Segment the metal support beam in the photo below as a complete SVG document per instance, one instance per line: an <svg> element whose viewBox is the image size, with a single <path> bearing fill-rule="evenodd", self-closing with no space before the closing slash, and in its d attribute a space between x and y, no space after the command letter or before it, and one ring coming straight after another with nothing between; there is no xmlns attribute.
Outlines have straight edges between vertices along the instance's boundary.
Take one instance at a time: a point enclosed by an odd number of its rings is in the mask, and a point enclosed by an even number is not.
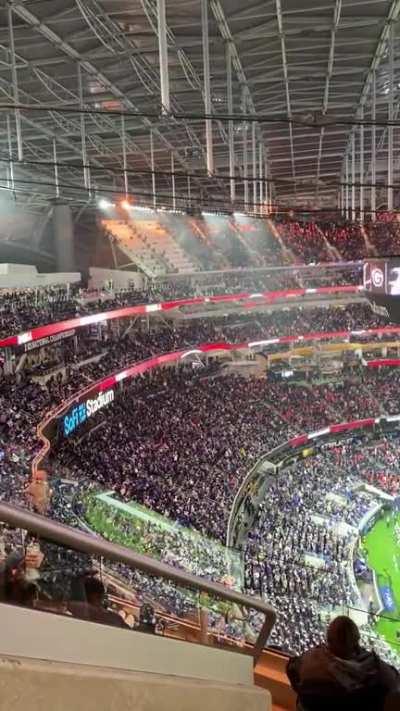
<svg viewBox="0 0 400 711"><path fill-rule="evenodd" d="M336 33L339 25L341 14L342 4L342 0L336 0L334 10L333 25L331 31L330 47L329 54L324 93L322 108L322 114L325 115L328 110L330 86L334 63L335 51ZM325 131L325 127L321 127L320 132L318 153L317 160L316 183L316 197L318 198L319 194L321 163L323 155L323 143Z"/></svg>
<svg viewBox="0 0 400 711"><path fill-rule="evenodd" d="M376 126L374 122L376 121L376 73L374 70L372 84L372 95L371 118L373 123L371 128L372 132L371 139L371 193L370 198L371 218L374 222L376 219Z"/></svg>
<svg viewBox="0 0 400 711"><path fill-rule="evenodd" d="M233 121L229 121L228 128L229 160L230 190L230 198L232 205L235 201L236 192L235 177L235 164L234 141L234 125ZM227 42L226 49L227 86L227 108L229 116L233 114L233 100L232 77L232 63L231 44Z"/></svg>
<svg viewBox="0 0 400 711"><path fill-rule="evenodd" d="M153 205L153 209L156 210L157 208L156 184L155 164L154 153L154 142L153 131L150 131L150 156L151 160L152 182Z"/></svg>
<svg viewBox="0 0 400 711"><path fill-rule="evenodd" d="M57 199L60 195L59 180L58 168L57 157L57 143L55 138L53 138L53 156L54 170L55 192Z"/></svg>
<svg viewBox="0 0 400 711"><path fill-rule="evenodd" d="M261 142L259 144L259 211L261 216L263 213L263 185L264 187L263 180L263 169L264 161L263 150L263 146Z"/></svg>
<svg viewBox="0 0 400 711"><path fill-rule="evenodd" d="M159 52L160 79L161 89L161 99L162 111L167 114L170 113L170 95L169 78L168 55L167 34L166 15L165 0L157 0L157 16L158 30Z"/></svg>
<svg viewBox="0 0 400 711"><path fill-rule="evenodd" d="M211 115L212 111L211 93L210 70L209 43L208 12L208 0L201 0L202 39L203 57L204 87L204 102L206 115ZM214 174L213 136L212 119L206 119L206 139L207 161L207 171L210 176Z"/></svg>
<svg viewBox="0 0 400 711"><path fill-rule="evenodd" d="M387 49L387 45L390 33L390 29L392 25L400 17L400 0L392 0L376 49L367 75L365 79L358 103L358 109L365 104L376 70L379 66L382 59L385 55ZM345 152L351 151L351 143L353 131L350 131L349 140Z"/></svg>
<svg viewBox="0 0 400 711"><path fill-rule="evenodd" d="M123 114L121 117L121 135L122 143L123 165L123 172L124 182L125 198L127 199L129 192L129 183L127 167L127 156L126 137L125 122L125 118Z"/></svg>
<svg viewBox="0 0 400 711"><path fill-rule="evenodd" d="M256 133L256 122L252 121L252 181L253 191L252 189L253 195L253 211L256 212L257 200L257 180L256 182L257 174L257 156Z"/></svg>
<svg viewBox="0 0 400 711"><path fill-rule="evenodd" d="M267 215L270 213L270 188L268 180L269 178L269 172L268 159L265 159L264 167L265 189L265 207L266 205L265 211Z"/></svg>
<svg viewBox="0 0 400 711"><path fill-rule="evenodd" d="M43 37L60 53L66 56L74 62L79 62L83 61L83 56L76 50L74 46L60 36L41 19L29 10L24 2L20 0L14 0L13 7L15 14L22 19L28 26L33 28L39 35ZM138 107L126 94L123 90L114 83L102 72L86 57L84 60L85 71L92 77L99 81L111 95L121 102L124 107L134 111L138 111ZM153 129L157 137L169 152L175 148L157 125L153 125ZM197 134L191 130L189 125L185 123L185 127L189 132L201 150L202 149L201 142L197 140ZM146 117L141 117L139 122L148 129L152 127L150 119ZM183 169L187 170L188 166L185 160L177 153L177 158ZM147 154L144 152L144 158L148 165L150 164ZM131 53L136 48L129 45L128 51ZM44 126L39 129L44 131ZM119 40L121 34L119 29Z"/></svg>
<svg viewBox="0 0 400 711"><path fill-rule="evenodd" d="M389 81L388 104L388 120L389 122L393 121L394 115L394 26L392 22L390 27L389 38ZM393 126L388 125L388 143L387 166L387 207L388 211L393 211L393 165L394 167L393 159L394 147L393 143L394 131Z"/></svg>
<svg viewBox="0 0 400 711"><path fill-rule="evenodd" d="M344 171L342 171L341 180L340 202L340 209L342 217L345 217L346 214L345 209L345 185L344 187L345 178Z"/></svg>
<svg viewBox="0 0 400 711"><path fill-rule="evenodd" d="M359 182L360 184L359 193L360 221L362 225L364 222L364 126L365 125L361 124L359 130L360 139L359 152L360 157L359 166ZM363 121L364 119L364 110L361 106L360 113L360 120Z"/></svg>
<svg viewBox="0 0 400 711"><path fill-rule="evenodd" d="M172 200L173 210L176 210L176 187L175 178L174 159L174 155L171 151L171 169L172 189Z"/></svg>
<svg viewBox="0 0 400 711"><path fill-rule="evenodd" d="M189 174L187 177L187 204L190 209L191 206L191 182Z"/></svg>
<svg viewBox="0 0 400 711"><path fill-rule="evenodd" d="M248 124L246 121L242 124L243 128L243 168L244 190L244 203L245 211L249 210L249 194L248 171ZM247 106L246 100L247 94L245 87L242 87L242 110L243 114L246 114Z"/></svg>
<svg viewBox="0 0 400 711"><path fill-rule="evenodd" d="M210 7L222 37L226 41L230 44L232 65L236 74L237 80L242 89L242 96L245 91L247 97L247 101L250 112L256 114L256 108L252 97L251 88L248 81L242 64L241 57L235 42L235 37L230 28L223 8L220 0L210 0ZM267 146L268 142L264 136L260 128L260 132L264 145ZM232 18L232 13L229 14Z"/></svg>
<svg viewBox="0 0 400 711"><path fill-rule="evenodd" d="M349 157L347 153L346 152L345 161L345 180L346 184L345 189L345 215L347 220L351 219L350 218L350 214L349 193Z"/></svg>
<svg viewBox="0 0 400 711"><path fill-rule="evenodd" d="M11 67L11 78L13 94L13 98L16 105L19 105L19 92L16 59L13 20L13 9L11 4L8 5L8 25ZM21 123L21 114L19 109L15 109L14 115L15 115L16 132L17 140L17 149L18 161L23 161L23 149Z"/></svg>
<svg viewBox="0 0 400 711"><path fill-rule="evenodd" d="M352 222L355 222L356 216L356 197L355 180L356 176L355 153L355 142L356 144L355 135L353 131L351 141L351 218Z"/></svg>
<svg viewBox="0 0 400 711"><path fill-rule="evenodd" d="M14 178L14 166L13 157L12 142L11 121L10 116L11 115L7 114L7 139L8 145L9 167L9 186L13 191L15 187Z"/></svg>
<svg viewBox="0 0 400 711"><path fill-rule="evenodd" d="M81 147L82 151L83 175L85 187L90 191L90 172L88 166L88 162L86 138L85 114L82 112L80 116ZM84 109L83 90L82 71L81 64L77 63L77 74L78 88L79 104L81 109Z"/></svg>
<svg viewBox="0 0 400 711"><path fill-rule="evenodd" d="M281 4L281 0L276 0L276 11L281 48L282 62L282 66L284 77L286 100L287 115L290 120L292 117L292 112L289 85L288 68L285 37L283 27L283 18ZM295 158L294 151L294 144L292 123L289 123L289 137L291 157L292 172L292 176L295 181L296 178ZM296 189L296 182L295 184L295 191Z"/></svg>

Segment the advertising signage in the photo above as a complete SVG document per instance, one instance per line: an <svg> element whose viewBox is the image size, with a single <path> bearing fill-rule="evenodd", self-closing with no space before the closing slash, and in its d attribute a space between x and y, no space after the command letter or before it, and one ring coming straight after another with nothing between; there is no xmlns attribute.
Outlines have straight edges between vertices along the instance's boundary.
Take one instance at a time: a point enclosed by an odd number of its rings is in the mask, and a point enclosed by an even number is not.
<svg viewBox="0 0 400 711"><path fill-rule="evenodd" d="M63 435L67 437L73 434L77 429L88 421L95 413L114 402L115 393L113 389L110 389L104 392L100 392L95 398L89 398L84 401L73 406L67 412L61 419L61 430Z"/></svg>
<svg viewBox="0 0 400 711"><path fill-rule="evenodd" d="M73 337L77 331L74 329L70 329L70 330L60 333L53 335L48 336L41 339L29 342L24 344L23 348L25 353L29 352L36 349L51 345L54 345L64 340Z"/></svg>

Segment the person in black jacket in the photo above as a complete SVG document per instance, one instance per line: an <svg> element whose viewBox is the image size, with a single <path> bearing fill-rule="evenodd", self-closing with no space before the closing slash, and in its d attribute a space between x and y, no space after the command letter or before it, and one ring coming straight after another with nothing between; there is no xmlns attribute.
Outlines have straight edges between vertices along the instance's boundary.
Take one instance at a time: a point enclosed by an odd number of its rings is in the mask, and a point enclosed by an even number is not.
<svg viewBox="0 0 400 711"><path fill-rule="evenodd" d="M311 649L299 657L290 659L287 668L287 674L293 689L298 695L298 709L302 711L354 711L358 709L365 711L384 711L390 708L400 709L400 676L396 670L378 657L377 653L367 651L360 646L360 634L357 626L349 617L341 616L332 621L327 630L327 644Z"/></svg>

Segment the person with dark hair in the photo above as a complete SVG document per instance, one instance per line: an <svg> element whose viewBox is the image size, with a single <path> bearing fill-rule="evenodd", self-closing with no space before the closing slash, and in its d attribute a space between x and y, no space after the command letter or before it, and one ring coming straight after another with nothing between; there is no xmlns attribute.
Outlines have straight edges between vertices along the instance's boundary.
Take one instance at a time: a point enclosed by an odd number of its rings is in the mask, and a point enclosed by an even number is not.
<svg viewBox="0 0 400 711"><path fill-rule="evenodd" d="M151 604L145 603L140 608L139 618L139 622L135 629L138 631L144 632L152 634L156 634L156 620L155 616L154 609Z"/></svg>
<svg viewBox="0 0 400 711"><path fill-rule="evenodd" d="M91 576L84 579L84 586L86 602L73 602L69 603L69 608L73 615L82 619L101 624L105 624L123 628L128 628L120 615L108 609L105 604L106 592L102 581L95 577Z"/></svg>
<svg viewBox="0 0 400 711"><path fill-rule="evenodd" d="M105 604L106 591L102 581L95 577L88 577L84 582L85 594L86 594L88 614L88 619L92 621L124 628L126 627L125 623L120 615L108 609Z"/></svg>
<svg viewBox="0 0 400 711"><path fill-rule="evenodd" d="M387 708L386 703L393 703L399 692L400 677L397 671L378 657L377 653L367 651L360 646L360 635L358 627L349 617L339 616L330 623L327 632L327 643L306 652L302 656L290 659L287 668L287 674L293 689L298 695L298 709L302 711L337 711L353 711L357 709L364 711L383 711Z"/></svg>

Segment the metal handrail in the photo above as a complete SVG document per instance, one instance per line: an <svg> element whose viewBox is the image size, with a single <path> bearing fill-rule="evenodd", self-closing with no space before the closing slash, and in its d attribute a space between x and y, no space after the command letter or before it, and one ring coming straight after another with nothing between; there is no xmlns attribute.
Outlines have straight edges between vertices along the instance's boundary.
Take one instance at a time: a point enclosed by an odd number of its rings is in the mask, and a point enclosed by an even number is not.
<svg viewBox="0 0 400 711"><path fill-rule="evenodd" d="M264 622L253 648L254 666L265 646L276 620L276 613L270 605L259 598L252 597L227 588L222 585L181 571L171 566L135 552L130 549L83 532L27 510L10 504L0 503L0 521L14 527L23 529L54 542L89 555L102 556L107 559L123 563L152 575L172 580L183 587L189 587L241 606L254 609L266 616Z"/></svg>

